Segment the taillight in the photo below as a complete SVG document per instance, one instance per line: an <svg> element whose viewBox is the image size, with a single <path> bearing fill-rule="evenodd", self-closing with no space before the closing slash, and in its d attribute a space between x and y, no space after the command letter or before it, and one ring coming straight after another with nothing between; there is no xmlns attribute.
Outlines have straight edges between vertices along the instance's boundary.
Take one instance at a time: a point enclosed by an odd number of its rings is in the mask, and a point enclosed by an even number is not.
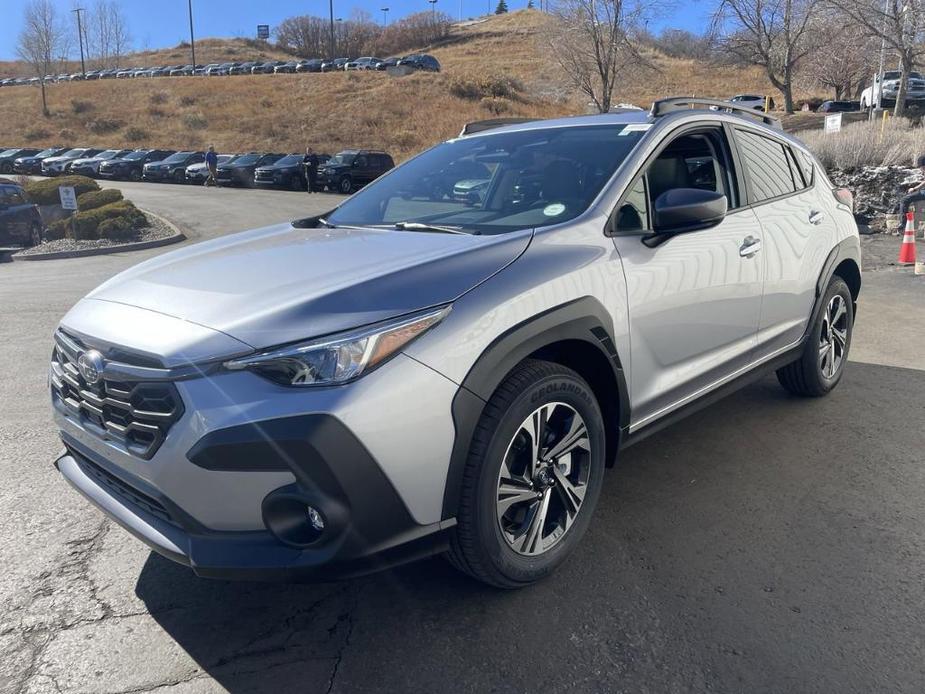
<svg viewBox="0 0 925 694"><path fill-rule="evenodd" d="M850 190L843 188L838 188L833 190L833 193L837 201L845 205L853 212L853 195Z"/></svg>

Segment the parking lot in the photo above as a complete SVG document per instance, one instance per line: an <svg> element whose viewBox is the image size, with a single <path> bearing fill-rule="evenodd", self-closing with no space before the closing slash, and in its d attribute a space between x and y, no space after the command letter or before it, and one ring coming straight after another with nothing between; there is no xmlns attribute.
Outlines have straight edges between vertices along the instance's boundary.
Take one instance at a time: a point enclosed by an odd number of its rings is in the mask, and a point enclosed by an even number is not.
<svg viewBox="0 0 925 694"><path fill-rule="evenodd" d="M50 464L60 449L48 405L46 374L54 324L82 295L114 273L167 249L80 259L0 264L0 353L5 372L0 384L0 533L0 692L135 692L292 691L311 692L544 691L679 692L684 691L919 692L925 690L925 467L925 326L921 321L925 278L873 261L864 279L850 366L840 387L826 400L797 400L785 395L773 378L764 379L629 450L609 475L589 534L563 569L539 586L515 592L497 592L463 577L438 558L368 578L335 584L291 585L210 582L152 553L74 493ZM339 196L119 183L127 198L183 227L191 242L329 210ZM900 240L890 237L864 242L874 258L894 254Z"/></svg>

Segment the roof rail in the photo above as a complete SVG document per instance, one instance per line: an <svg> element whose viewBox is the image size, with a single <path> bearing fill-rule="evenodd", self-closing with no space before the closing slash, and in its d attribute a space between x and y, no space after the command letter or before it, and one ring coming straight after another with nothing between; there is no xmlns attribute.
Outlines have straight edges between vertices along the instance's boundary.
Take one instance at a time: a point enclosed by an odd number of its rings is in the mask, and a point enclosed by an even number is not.
<svg viewBox="0 0 925 694"><path fill-rule="evenodd" d="M732 102L717 99L693 97L670 97L653 102L650 112L651 117L659 117L673 112L692 109L699 107L713 107L713 110L722 110L727 112L748 115L759 120L769 126L779 130L783 129L779 119L764 112Z"/></svg>
<svg viewBox="0 0 925 694"><path fill-rule="evenodd" d="M460 132L460 137L504 126L535 121L535 118L498 118L471 122L466 124Z"/></svg>

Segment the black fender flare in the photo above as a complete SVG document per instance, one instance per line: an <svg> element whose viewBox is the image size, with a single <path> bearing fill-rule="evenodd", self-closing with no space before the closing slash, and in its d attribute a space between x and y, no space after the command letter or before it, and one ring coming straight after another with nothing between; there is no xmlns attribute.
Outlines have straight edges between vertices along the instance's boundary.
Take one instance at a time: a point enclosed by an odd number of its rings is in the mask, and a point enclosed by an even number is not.
<svg viewBox="0 0 925 694"><path fill-rule="evenodd" d="M829 253L824 263L816 284L814 302L808 323L802 339L805 340L809 335L822 309L822 302L826 288L834 275L837 268L843 261L848 260L853 262L858 272L858 284L857 291L860 292L861 278L860 271L861 261L857 237L848 237L836 245ZM853 305L855 318L857 314L857 303L856 298Z"/></svg>
<svg viewBox="0 0 925 694"><path fill-rule="evenodd" d="M547 346L564 341L581 341L600 351L612 369L618 392L619 416L615 449L619 446L619 438L627 431L630 418L629 392L621 363L614 344L612 320L605 308L594 297L583 297L546 310L512 327L494 339L478 358L465 377L452 403L452 415L456 431L445 483L442 519L456 517L463 475L473 434L486 404L497 388L518 363Z"/></svg>

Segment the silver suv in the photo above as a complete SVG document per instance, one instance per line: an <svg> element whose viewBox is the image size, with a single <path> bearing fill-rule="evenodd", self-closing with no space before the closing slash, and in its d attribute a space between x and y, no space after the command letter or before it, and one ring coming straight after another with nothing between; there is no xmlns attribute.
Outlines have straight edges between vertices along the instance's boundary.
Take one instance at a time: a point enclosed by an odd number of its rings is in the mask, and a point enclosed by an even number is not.
<svg viewBox="0 0 925 694"><path fill-rule="evenodd" d="M493 586L520 587L546 576L572 552L591 522L605 472L623 448L756 377L775 370L783 387L796 396L825 396L844 373L860 284L859 239L848 192L834 189L810 153L765 115L731 105L675 99L657 102L650 111L474 127L406 162L323 216L224 237L156 257L105 282L68 312L56 334L50 379L54 415L66 448L56 465L71 484L145 543L203 576L255 579L349 576L445 551L456 567ZM459 197L457 183L487 180L479 195Z"/></svg>

